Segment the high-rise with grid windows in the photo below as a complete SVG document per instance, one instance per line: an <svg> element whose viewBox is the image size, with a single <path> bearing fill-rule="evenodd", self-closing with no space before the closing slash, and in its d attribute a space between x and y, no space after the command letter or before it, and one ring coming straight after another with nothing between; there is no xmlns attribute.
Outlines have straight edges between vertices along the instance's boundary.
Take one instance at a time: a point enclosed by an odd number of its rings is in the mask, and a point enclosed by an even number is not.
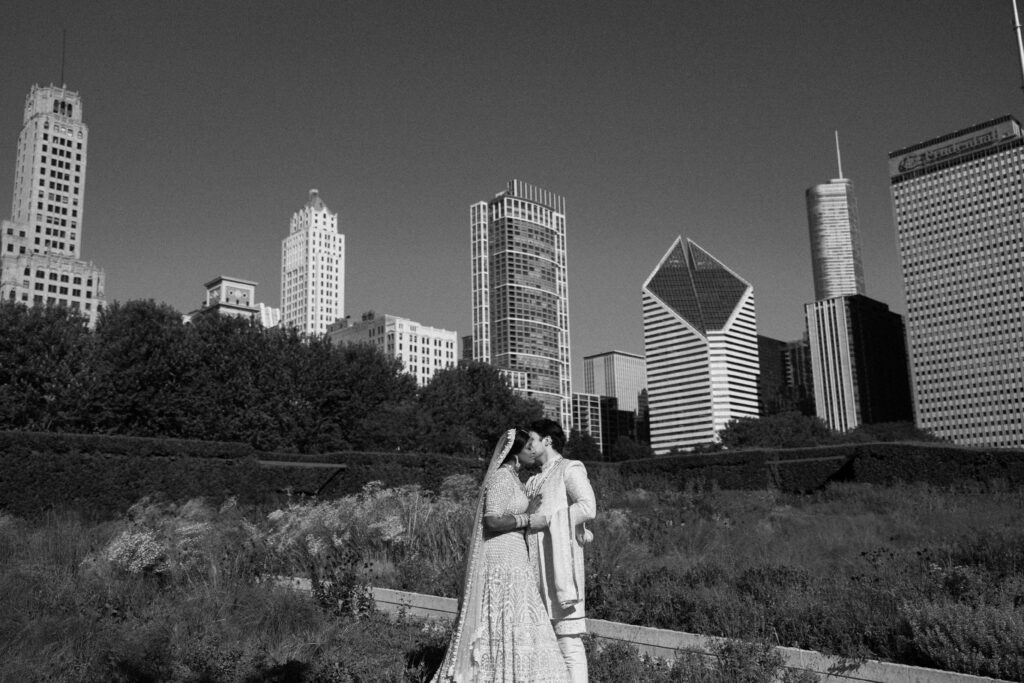
<svg viewBox="0 0 1024 683"><path fill-rule="evenodd" d="M338 230L338 215L329 210L316 189L311 189L306 205L292 216L290 227L290 233L282 242L281 307L281 325L286 328L294 328L305 335L324 335L331 324L344 316L345 238Z"/></svg>
<svg viewBox="0 0 1024 683"><path fill-rule="evenodd" d="M646 388L646 363L642 356L620 351L610 351L583 357L584 387L586 392L603 396L616 397L618 409L638 412L641 392Z"/></svg>
<svg viewBox="0 0 1024 683"><path fill-rule="evenodd" d="M506 189L487 202L479 202L471 206L471 259L473 331L472 358L489 364L521 380L516 390L525 396L536 399L544 406L546 416L561 423L567 434L572 424L572 397L570 383L570 345L564 198L518 180L511 180Z"/></svg>
<svg viewBox="0 0 1024 683"><path fill-rule="evenodd" d="M657 455L676 450L688 450L698 445L713 442L729 421L735 418L759 416L758 395L759 360L753 287L692 241L683 242L679 237L643 285L642 295L651 445Z"/></svg>
<svg viewBox="0 0 1024 683"><path fill-rule="evenodd" d="M1016 118L1006 116L892 152L889 157L892 196L907 302L906 322L917 425L935 435L964 445L1024 446L1024 232L1024 132Z"/></svg>
<svg viewBox="0 0 1024 683"><path fill-rule="evenodd" d="M93 324L104 303L105 273L92 263L80 260L88 138L88 128L82 119L82 102L78 93L53 85L42 87L33 85L26 99L22 129L19 135L11 218L0 225L0 299L31 305L51 305L71 308L80 312Z"/></svg>
<svg viewBox="0 0 1024 683"><path fill-rule="evenodd" d="M846 178L838 178L826 183L816 185L806 190L806 199L812 256L812 266L816 300L845 295L864 294L864 281L857 209L852 181Z"/></svg>

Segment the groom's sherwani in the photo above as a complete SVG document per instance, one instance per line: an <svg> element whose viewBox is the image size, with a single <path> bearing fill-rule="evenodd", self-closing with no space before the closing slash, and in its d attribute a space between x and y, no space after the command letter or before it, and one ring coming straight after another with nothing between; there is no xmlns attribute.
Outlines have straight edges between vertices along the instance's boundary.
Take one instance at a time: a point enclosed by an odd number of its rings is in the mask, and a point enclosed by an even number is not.
<svg viewBox="0 0 1024 683"><path fill-rule="evenodd" d="M549 528L528 533L530 553L537 569L540 593L558 635L580 634L586 631L585 616L584 556L583 549L590 533L583 525L596 516L596 500L583 463L558 456L545 464L540 472L529 479L526 485L527 495L532 499L530 510L548 516ZM539 505L535 503L538 493L541 497Z"/></svg>

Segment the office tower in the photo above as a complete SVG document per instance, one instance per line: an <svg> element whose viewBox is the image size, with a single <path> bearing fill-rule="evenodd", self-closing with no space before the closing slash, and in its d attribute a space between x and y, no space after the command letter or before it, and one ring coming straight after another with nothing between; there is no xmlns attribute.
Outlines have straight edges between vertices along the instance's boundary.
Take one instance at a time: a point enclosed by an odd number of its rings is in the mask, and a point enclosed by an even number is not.
<svg viewBox="0 0 1024 683"><path fill-rule="evenodd" d="M837 135L836 146L839 177L826 183L813 186L806 191L806 198L816 300L851 294L864 294L864 281L856 201L852 181L843 177Z"/></svg>
<svg viewBox="0 0 1024 683"><path fill-rule="evenodd" d="M290 234L282 241L281 320L284 326L308 335L323 335L332 323L344 316L345 238L338 231L338 213L331 212L320 197L316 188L309 191L309 199L305 206L293 215L290 225Z"/></svg>
<svg viewBox="0 0 1024 683"><path fill-rule="evenodd" d="M606 441L603 434L602 405L602 397L597 394L573 392L571 397L573 418L572 419L573 429L590 436L603 454L606 446Z"/></svg>
<svg viewBox="0 0 1024 683"><path fill-rule="evenodd" d="M787 412L798 412L807 416L815 416L813 384L809 344L806 335L803 339L787 342L758 335L760 371L759 382L759 407L762 416L771 415Z"/></svg>
<svg viewBox="0 0 1024 683"><path fill-rule="evenodd" d="M646 386L646 363L642 356L619 351L609 351L584 357L584 390L588 393L617 398L618 410L630 410L636 412L639 406L639 394Z"/></svg>
<svg viewBox="0 0 1024 683"><path fill-rule="evenodd" d="M751 285L689 239L684 246L681 236L673 244L644 284L642 292L651 443L655 454L664 454L674 450L686 450L713 441L731 419L758 416L757 384L759 368L754 295Z"/></svg>
<svg viewBox="0 0 1024 683"><path fill-rule="evenodd" d="M333 344L371 344L387 355L402 360L404 371L415 378L419 386L424 386L441 370L453 367L456 363L457 332L423 325L410 319L386 314L379 317L373 310L362 314L360 322L351 323L346 320L328 332L327 337Z"/></svg>
<svg viewBox="0 0 1024 683"><path fill-rule="evenodd" d="M785 362L787 343L783 341L759 335L757 336L759 365L758 393L759 412L761 416L774 415L791 410L792 406L787 400Z"/></svg>
<svg viewBox="0 0 1024 683"><path fill-rule="evenodd" d="M913 419L913 413L902 317L890 311L885 304L861 295L833 297L807 304L805 310L814 383L814 398L817 414L831 429L843 432L863 424L909 421Z"/></svg>
<svg viewBox="0 0 1024 683"><path fill-rule="evenodd" d="M57 86L40 87L33 85L26 99L22 129L19 135L11 218L0 225L0 298L29 305L50 305L65 306L80 311L93 325L104 304L105 273L92 263L79 260L82 236L88 139L88 128L82 120L82 103L79 94Z"/></svg>
<svg viewBox="0 0 1024 683"><path fill-rule="evenodd" d="M793 408L804 415L811 416L816 415L814 400L813 377L809 339L805 331L804 338L787 343L783 358L785 378L785 383L788 399L792 404Z"/></svg>
<svg viewBox="0 0 1024 683"><path fill-rule="evenodd" d="M1024 171L1024 136L1019 121L1008 115L889 153L889 167L895 219L907 300L907 333L918 427L957 444L1024 447L1024 263L1024 244L1022 175Z"/></svg>
<svg viewBox="0 0 1024 683"><path fill-rule="evenodd" d="M471 231L473 339L472 357L507 372L509 377L526 377L517 392L540 401L547 417L560 421L567 434L572 423L570 377L570 344L566 254L564 198L518 180L511 180L506 189L489 202L480 202L471 206Z"/></svg>

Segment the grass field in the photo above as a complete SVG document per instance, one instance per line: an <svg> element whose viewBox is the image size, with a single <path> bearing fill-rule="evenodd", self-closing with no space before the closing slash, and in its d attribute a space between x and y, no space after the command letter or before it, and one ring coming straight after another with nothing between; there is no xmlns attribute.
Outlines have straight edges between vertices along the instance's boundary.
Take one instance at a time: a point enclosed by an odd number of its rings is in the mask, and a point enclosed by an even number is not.
<svg viewBox="0 0 1024 683"><path fill-rule="evenodd" d="M320 503L298 502L268 513L194 501L181 505L141 501L116 522L94 523L67 512L29 520L0 515L0 613L13 616L0 621L0 680L117 681L426 681L448 641L444 627L374 615L365 590L368 584L457 597L476 488L470 477L452 477L435 496L414 488L367 487L361 495ZM592 681L770 681L779 669L766 645L781 644L1024 681L1024 493L992 486L952 491L917 485L896 488L849 484L806 496L701 489L656 493L615 488L614 482L602 482L594 543L587 552L589 616L748 640L725 649L711 667L685 657L673 667L644 660L622 648L591 649ZM266 578L281 574L308 576L314 584L314 600L276 587Z"/></svg>

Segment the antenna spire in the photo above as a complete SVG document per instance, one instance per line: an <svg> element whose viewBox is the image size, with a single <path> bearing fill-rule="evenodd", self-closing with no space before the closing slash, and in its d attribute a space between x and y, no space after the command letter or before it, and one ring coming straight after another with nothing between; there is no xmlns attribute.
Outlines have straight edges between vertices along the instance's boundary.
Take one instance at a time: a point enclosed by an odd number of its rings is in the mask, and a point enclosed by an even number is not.
<svg viewBox="0 0 1024 683"><path fill-rule="evenodd" d="M838 178L842 179L844 178L842 170L840 149L839 142L838 132L836 129L835 134L835 139L837 160L838 170Z"/></svg>
<svg viewBox="0 0 1024 683"><path fill-rule="evenodd" d="M62 32L62 40L61 63L61 73L60 78L61 86L65 87L64 75L65 67L66 43L66 27Z"/></svg>
<svg viewBox="0 0 1024 683"><path fill-rule="evenodd" d="M1020 19L1018 10L1017 1L1013 0L1014 20L1014 28L1016 35L1021 68L1022 82L1022 90L1024 90L1024 39L1022 39L1022 32Z"/></svg>

